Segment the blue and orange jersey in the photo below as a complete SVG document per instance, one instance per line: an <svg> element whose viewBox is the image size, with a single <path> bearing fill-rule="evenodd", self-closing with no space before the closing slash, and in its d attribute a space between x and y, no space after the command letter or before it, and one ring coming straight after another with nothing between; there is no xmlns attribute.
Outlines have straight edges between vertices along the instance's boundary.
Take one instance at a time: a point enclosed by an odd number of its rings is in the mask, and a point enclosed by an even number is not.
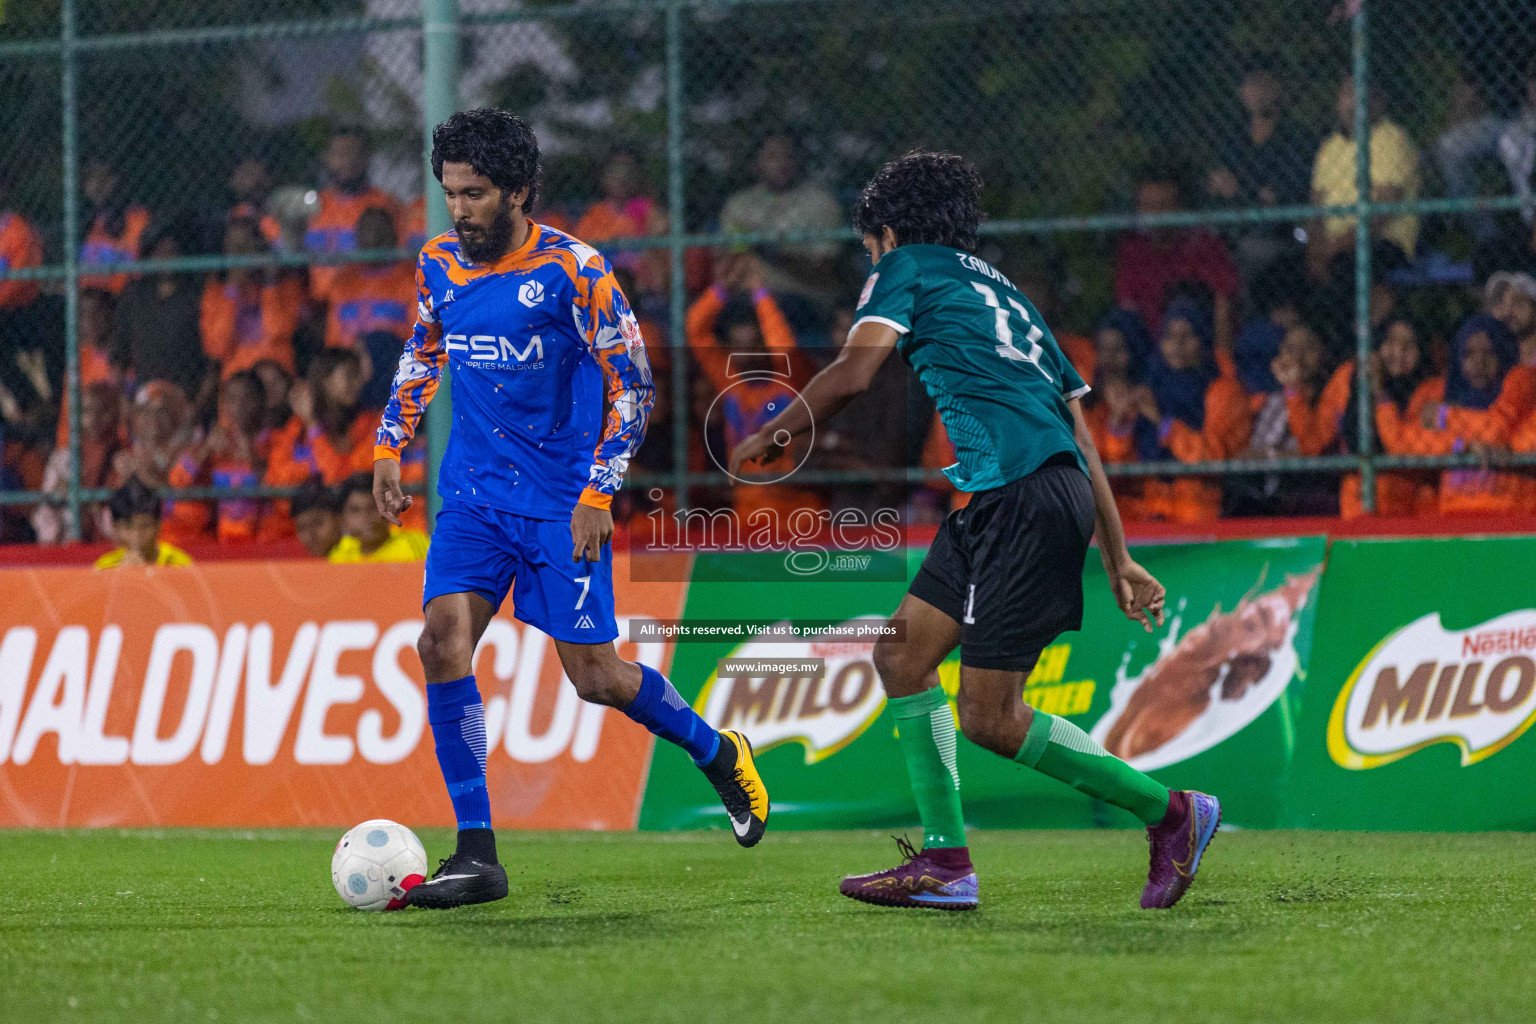
<svg viewBox="0 0 1536 1024"><path fill-rule="evenodd" d="M41 266L43 259L41 243L30 222L20 214L10 211L0 211L0 270L26 269ZM23 306L33 301L39 294L39 284L36 280L0 279L0 309Z"/></svg>
<svg viewBox="0 0 1536 1024"><path fill-rule="evenodd" d="M440 495L538 519L566 519L578 502L608 509L632 457L642 444L655 389L638 324L605 259L593 248L564 233L531 222L527 241L492 265L472 265L463 256L452 231L427 242L417 263L418 320L401 359L376 438L374 458L395 458L412 437L447 365L452 371L453 426L438 477Z"/></svg>
<svg viewBox="0 0 1536 1024"><path fill-rule="evenodd" d="M382 330L402 340L410 335L416 318L415 272L411 264L402 262L382 265L356 264L340 268L331 285L325 341L331 347L355 347L365 334Z"/></svg>
<svg viewBox="0 0 1536 1024"><path fill-rule="evenodd" d="M85 271L115 264L136 261L139 256L140 241L150 222L150 213L143 206L131 206L125 211L122 232L116 236L108 232L106 214L98 215L82 245L80 259L82 274L79 285L83 288L100 288L115 295L121 293L128 281L127 274L112 274L108 276L85 275Z"/></svg>
<svg viewBox="0 0 1536 1024"><path fill-rule="evenodd" d="M371 187L353 196L330 187L319 192L319 209L307 226L303 242L307 251L319 253L351 252L356 250L356 225L361 214L368 209L376 207L387 210L394 218L398 231L402 220L402 209L398 199L392 193ZM311 293L316 299L329 300L329 291L342 264L317 265L310 269Z"/></svg>

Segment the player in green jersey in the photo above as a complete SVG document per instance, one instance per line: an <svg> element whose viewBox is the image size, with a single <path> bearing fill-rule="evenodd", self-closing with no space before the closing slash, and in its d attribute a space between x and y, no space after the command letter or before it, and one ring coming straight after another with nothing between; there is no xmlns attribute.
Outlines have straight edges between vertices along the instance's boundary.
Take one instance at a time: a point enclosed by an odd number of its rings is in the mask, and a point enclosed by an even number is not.
<svg viewBox="0 0 1536 1024"><path fill-rule="evenodd" d="M837 359L806 386L802 397L732 452L731 469L778 456L790 439L833 417L866 388L893 348L911 365L936 403L959 460L945 471L959 489L974 492L969 504L946 519L893 619L906 622L903 641L879 641L873 656L895 716L925 835L921 852L903 842L904 864L842 881L842 894L879 905L960 910L976 907L980 891L966 845L959 792L955 722L934 670L959 645L962 677L957 700L960 727L973 742L1137 815L1148 826L1152 864L1140 904L1145 908L1170 908L1188 888L1221 817L1219 802L1208 794L1170 790L1107 752L1074 724L1024 704L1022 688L1041 651L1063 631L1081 629L1083 561L1094 535L1117 605L1148 630L1163 621L1165 588L1130 556L1110 489L1078 402L1090 389L1068 362L1035 307L1005 276L976 255L981 179L969 162L952 154L912 152L884 166L862 191L853 215L875 267L860 297L854 326Z"/></svg>

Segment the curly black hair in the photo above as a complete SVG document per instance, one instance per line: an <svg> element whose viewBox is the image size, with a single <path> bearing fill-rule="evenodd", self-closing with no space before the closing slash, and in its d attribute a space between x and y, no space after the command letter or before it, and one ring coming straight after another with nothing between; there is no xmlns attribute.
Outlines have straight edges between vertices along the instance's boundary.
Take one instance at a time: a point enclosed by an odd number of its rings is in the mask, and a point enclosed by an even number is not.
<svg viewBox="0 0 1536 1024"><path fill-rule="evenodd" d="M475 172L486 177L503 192L511 193L525 187L529 190L521 206L525 214L532 211L538 191L542 172L538 142L533 132L521 118L509 111L493 108L479 108L456 113L433 129L431 163L434 175L441 183L443 163L468 163Z"/></svg>
<svg viewBox="0 0 1536 1024"><path fill-rule="evenodd" d="M884 226L892 228L898 244L936 244L974 253L978 245L978 229L983 216L980 206L981 175L969 161L956 154L914 150L884 165L863 189L853 207L853 223L862 233L879 237Z"/></svg>

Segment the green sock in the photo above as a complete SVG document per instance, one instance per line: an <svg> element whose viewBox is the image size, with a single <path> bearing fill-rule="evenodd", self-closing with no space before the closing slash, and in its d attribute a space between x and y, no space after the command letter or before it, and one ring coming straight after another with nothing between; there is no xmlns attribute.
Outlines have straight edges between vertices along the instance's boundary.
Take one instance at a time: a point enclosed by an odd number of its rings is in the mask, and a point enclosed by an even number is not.
<svg viewBox="0 0 1536 1024"><path fill-rule="evenodd" d="M1128 810L1148 825L1156 825L1166 814L1170 791L1157 781L1110 754L1078 727L1062 718L1035 710L1025 741L1014 760L1067 784L1092 797Z"/></svg>
<svg viewBox="0 0 1536 1024"><path fill-rule="evenodd" d="M897 729L924 830L924 848L964 847L966 843L961 806L956 755L956 730L953 715L942 687L934 687L916 694L890 699L889 703L897 721Z"/></svg>

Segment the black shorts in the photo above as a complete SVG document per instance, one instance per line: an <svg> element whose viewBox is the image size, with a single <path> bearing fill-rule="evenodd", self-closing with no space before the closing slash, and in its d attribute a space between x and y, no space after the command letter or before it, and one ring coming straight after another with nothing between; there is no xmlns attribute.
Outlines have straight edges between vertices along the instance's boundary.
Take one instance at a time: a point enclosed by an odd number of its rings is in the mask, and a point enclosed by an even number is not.
<svg viewBox="0 0 1536 1024"><path fill-rule="evenodd" d="M1081 629L1083 606L1082 578L1085 556L1095 528L1095 504L1090 481L1070 455L1056 455L1031 474L995 489L975 493L967 507L952 512L944 521L908 592L961 623L961 660L964 665L979 668L1028 671L1042 650L1062 632Z"/></svg>

